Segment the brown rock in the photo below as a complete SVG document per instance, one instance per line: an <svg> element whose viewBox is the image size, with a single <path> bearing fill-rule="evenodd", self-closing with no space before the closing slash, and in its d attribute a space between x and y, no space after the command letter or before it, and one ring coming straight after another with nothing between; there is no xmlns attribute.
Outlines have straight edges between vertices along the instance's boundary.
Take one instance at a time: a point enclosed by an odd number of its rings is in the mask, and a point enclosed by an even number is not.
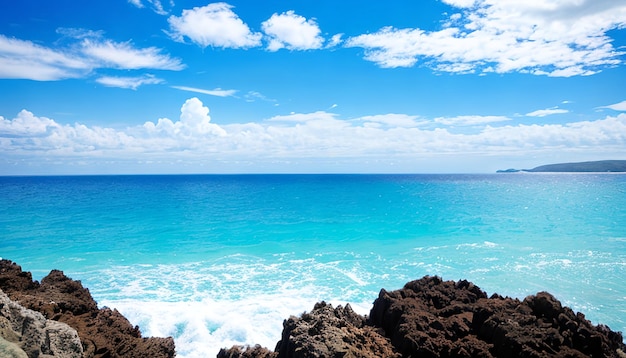
<svg viewBox="0 0 626 358"><path fill-rule="evenodd" d="M318 357L399 357L387 339L379 334L375 328L365 324L365 317L356 314L349 305L333 308L332 305L322 302L315 305L314 309L309 313L305 313L300 317L291 317L283 322L282 340L278 342L275 350L279 357L299 358Z"/></svg>
<svg viewBox="0 0 626 358"><path fill-rule="evenodd" d="M467 281L443 281L440 277L427 277L407 283L402 289L390 292L382 289L371 310L369 318L356 315L349 306L333 308L325 303L317 303L312 312L284 320L282 338L278 343L274 352L260 347L244 350L240 346L220 351L219 358L347 357L573 357L589 357L626 358L626 350L621 333L612 331L604 325L594 326L580 313L575 314L570 308L562 306L558 300L548 293L541 292L522 301L494 294L490 298L478 287Z"/></svg>
<svg viewBox="0 0 626 358"><path fill-rule="evenodd" d="M218 353L217 358L276 358L278 354L258 345L256 345L252 347L234 346L229 349L222 348Z"/></svg>
<svg viewBox="0 0 626 358"><path fill-rule="evenodd" d="M54 270L39 283L32 280L30 273L24 273L19 265L7 260L0 260L0 288L14 301L18 301L22 306L41 313L47 318L65 323L77 330L84 349L84 357L89 358L113 358L117 357L140 358L163 358L176 356L173 338L142 338L138 326L133 327L127 319L116 310L112 310L108 308L98 309L97 304L90 294L88 289L83 287L80 281L75 281L65 276L62 271Z"/></svg>

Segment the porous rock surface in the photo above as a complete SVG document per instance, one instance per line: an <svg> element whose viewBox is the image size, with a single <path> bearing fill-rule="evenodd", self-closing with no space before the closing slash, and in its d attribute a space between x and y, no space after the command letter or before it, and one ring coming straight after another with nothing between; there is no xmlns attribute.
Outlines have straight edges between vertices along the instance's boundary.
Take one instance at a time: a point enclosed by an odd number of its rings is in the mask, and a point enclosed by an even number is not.
<svg viewBox="0 0 626 358"><path fill-rule="evenodd" d="M76 358L83 358L83 352L82 346L77 331L66 324L47 319L40 313L25 308L10 299L4 292L0 289L0 357Z"/></svg>
<svg viewBox="0 0 626 358"><path fill-rule="evenodd" d="M575 313L547 292L540 292L521 300L495 295L490 296L469 281L443 281L440 277L427 277L407 283L402 289L394 291L381 290L368 317L358 316L347 306L334 308L324 303L318 303L311 312L284 320L282 337L274 351L258 346L221 349L217 358L360 357L463 357L593 357L626 358L625 347L621 333L612 331L604 325L593 326L581 313Z"/></svg>
<svg viewBox="0 0 626 358"><path fill-rule="evenodd" d="M46 319L65 323L77 331L79 336L85 358L114 358L118 357L139 358L167 358L176 356L173 338L143 338L137 326L133 327L127 319L118 311L107 308L98 309L97 304L86 287L85 289L80 282L70 279L60 271L54 270L39 282L33 281L31 273L22 271L20 266L8 260L0 260L0 289L13 301L28 309L41 313ZM16 348L9 344L7 350Z"/></svg>

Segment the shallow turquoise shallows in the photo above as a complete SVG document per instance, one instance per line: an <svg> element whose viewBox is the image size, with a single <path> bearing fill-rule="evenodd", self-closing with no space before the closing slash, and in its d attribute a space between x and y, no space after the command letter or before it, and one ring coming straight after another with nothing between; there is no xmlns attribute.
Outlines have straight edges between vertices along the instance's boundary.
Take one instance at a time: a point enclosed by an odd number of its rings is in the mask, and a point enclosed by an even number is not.
<svg viewBox="0 0 626 358"><path fill-rule="evenodd" d="M115 307L141 328L144 335L174 336L179 357L215 356L220 347L259 343L273 349L280 336L283 319L311 309L316 301L325 300L334 304L350 303L356 311L366 315L380 288L398 289L406 282L429 274L452 280L469 279L487 292L522 298L545 289L595 323L604 323L614 330L626 330L626 175L596 174L497 174L491 175L251 175L0 177L0 257L15 261L39 280L55 267L88 287L100 306Z"/></svg>

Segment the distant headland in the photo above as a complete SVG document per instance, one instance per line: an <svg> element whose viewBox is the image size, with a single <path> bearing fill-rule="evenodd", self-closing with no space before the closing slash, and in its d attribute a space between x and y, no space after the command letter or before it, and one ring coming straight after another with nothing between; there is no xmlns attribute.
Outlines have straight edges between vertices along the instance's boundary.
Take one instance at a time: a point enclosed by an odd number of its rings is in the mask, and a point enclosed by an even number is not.
<svg viewBox="0 0 626 358"><path fill-rule="evenodd" d="M579 172L626 172L626 160L604 160L600 161L591 161L583 162L565 163L551 164L539 166L532 169L515 169L497 170L497 173L533 172L541 173L546 172L570 172L574 173Z"/></svg>

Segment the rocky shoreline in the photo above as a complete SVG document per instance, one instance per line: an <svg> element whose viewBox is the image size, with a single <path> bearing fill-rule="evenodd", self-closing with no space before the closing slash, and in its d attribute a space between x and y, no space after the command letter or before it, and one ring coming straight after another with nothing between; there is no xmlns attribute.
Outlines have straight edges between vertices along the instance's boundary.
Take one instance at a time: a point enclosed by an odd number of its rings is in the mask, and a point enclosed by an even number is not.
<svg viewBox="0 0 626 358"><path fill-rule="evenodd" d="M547 292L541 292L521 300L493 294L490 298L478 287L467 281L443 281L440 277L427 277L407 283L402 289L390 292L383 289L375 301L368 317L357 315L348 305L334 308L326 303L318 303L311 312L284 320L282 337L274 351L258 346L225 348L218 353L219 358L387 357L606 357L626 357L622 334L602 325L594 326L580 313L575 313Z"/></svg>
<svg viewBox="0 0 626 358"><path fill-rule="evenodd" d="M71 280L60 271L54 270L39 282L33 280L30 272L24 272L19 265L7 260L0 260L0 290L15 304L5 303L2 308L10 306L14 309L0 309L0 356L15 357L32 357L49 358L53 357L122 358L170 358L175 356L175 347L173 338L143 338L138 327L133 327L127 319L116 310L107 308L99 309L88 289L83 287L80 281ZM49 341L50 334L45 331L49 321L63 323L75 330L79 338L80 346L71 343L51 345ZM70 330L64 328L68 338L73 334ZM21 311L19 306L31 311ZM43 340L36 338L42 336Z"/></svg>
<svg viewBox="0 0 626 358"><path fill-rule="evenodd" d="M312 311L290 317L283 322L282 336L273 351L262 346L222 348L217 358L390 357L605 357L626 358L622 334L602 325L593 326L582 313L576 313L548 293L541 292L521 300L495 294L490 297L478 287L467 281L445 281L438 277L427 277L407 283L402 289L394 291L381 290L368 316L357 315L349 305L335 307L324 302L317 303ZM176 356L173 338L143 338L138 327L134 327L116 309L98 308L88 289L55 269L38 283L18 265L8 260L0 260L0 357L84 357L88 358L143 357L167 358Z"/></svg>

